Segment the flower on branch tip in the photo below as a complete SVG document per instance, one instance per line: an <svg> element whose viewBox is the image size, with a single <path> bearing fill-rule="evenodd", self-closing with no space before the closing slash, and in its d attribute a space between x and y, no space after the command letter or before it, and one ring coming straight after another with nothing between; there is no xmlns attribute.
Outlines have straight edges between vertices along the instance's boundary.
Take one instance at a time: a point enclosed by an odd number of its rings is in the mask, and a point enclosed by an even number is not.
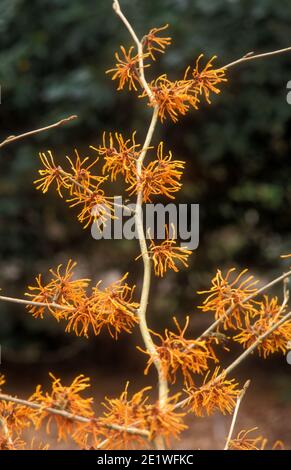
<svg viewBox="0 0 291 470"><path fill-rule="evenodd" d="M154 332L151 333L158 339L160 344L156 346L156 351L159 357L163 369L164 375L170 383L175 383L177 374L180 370L182 374L185 386L189 386L193 384L193 374L202 374L208 370L208 360L212 359L216 359L208 348L205 341L192 340L184 337L189 324L189 316L187 316L183 330L174 316L173 321L179 333L175 333L166 329L163 336ZM149 369L156 359L147 351L139 347L137 349L150 356L144 373L147 374Z"/></svg>
<svg viewBox="0 0 291 470"><path fill-rule="evenodd" d="M254 296L257 290L254 286L258 281L254 280L254 276L245 276L248 271L246 268L238 274L234 279L231 279L232 275L235 271L235 268L230 268L225 277L224 277L220 269L212 280L212 287L208 290L198 292L198 294L209 294L201 306L198 307L204 312L212 311L215 312L215 319L220 319L225 329L232 328L242 327L242 319L248 311L248 314L255 311L255 306L259 303L248 297Z"/></svg>
<svg viewBox="0 0 291 470"><path fill-rule="evenodd" d="M237 437L232 439L229 443L229 450L264 450L267 443L267 439L265 439L261 436L255 437L248 436L259 428L255 427L254 428L247 430L242 430L238 433Z"/></svg>
<svg viewBox="0 0 291 470"><path fill-rule="evenodd" d="M217 367L214 372L211 379L209 381L208 379L210 371L206 374L202 387L189 386L185 391L188 396L187 404L191 410L195 415L200 417L213 414L215 411L219 411L224 414L231 413L235 405L240 392L237 388L238 385L234 379L229 380L223 375L217 380L219 372L219 367Z"/></svg>
<svg viewBox="0 0 291 470"><path fill-rule="evenodd" d="M125 140L121 134L116 132L115 134L109 133L109 138L107 143L106 134L104 131L103 136L103 144L97 148L90 146L95 150L104 158L105 162L102 169L103 174L107 173L110 175L111 181L115 181L119 173L125 178L125 182L129 182L130 175L135 174L135 164L140 152L139 148L141 144L136 144L135 139L136 132L133 133L131 138Z"/></svg>
<svg viewBox="0 0 291 470"><path fill-rule="evenodd" d="M141 175L134 175L134 178L131 178L131 185L127 190L130 195L134 194L141 190L142 190L144 202L152 202L151 196L155 195L163 195L171 199L175 198L173 194L177 192L181 189L182 185L180 181L183 174L185 163L184 161L176 160L172 160L172 153L169 151L168 155L164 155L164 148L162 141L157 148L157 158L146 165L142 169Z"/></svg>
<svg viewBox="0 0 291 470"><path fill-rule="evenodd" d="M69 386L62 385L61 380L50 373L50 376L52 380L51 391L44 393L40 385L37 386L36 390L29 399L30 401L41 405L42 407L37 411L36 425L36 429L39 429L43 422L46 421L46 430L47 434L51 434L51 425L54 423L57 429L58 440L65 439L72 434L78 424L70 419L47 411L46 408L52 408L73 414L82 416L86 418L91 418L94 414L92 407L93 398L85 398L81 395L90 385L90 379L81 374L75 378Z"/></svg>
<svg viewBox="0 0 291 470"><path fill-rule="evenodd" d="M134 46L131 46L128 51L122 46L120 46L122 57L116 52L115 57L117 61L115 68L107 70L106 73L113 73L112 80L117 80L119 81L117 90L119 91L123 89L127 84L130 91L131 89L137 90L137 86L140 82L139 75L139 58L138 54L136 54ZM148 54L144 54L143 57L144 58L148 56Z"/></svg>
<svg viewBox="0 0 291 470"><path fill-rule="evenodd" d="M283 316L285 309L278 302L278 298L276 297L269 299L268 296L264 296L264 301L260 303L259 310L252 312L252 316L245 316L245 325L239 328L239 333L234 338L234 340L243 345L244 349L250 347L259 337L265 333L284 317ZM288 343L291 339L291 322L290 320L283 323L265 338L261 340L257 348L260 356L267 357L271 354L277 352L287 353L288 347Z"/></svg>
<svg viewBox="0 0 291 470"><path fill-rule="evenodd" d="M36 188L40 190L44 193L46 193L53 182L56 182L57 188L57 193L63 198L61 190L65 185L65 180L64 176L60 170L60 167L55 164L53 156L51 151L48 151L48 156L43 152L39 152L39 157L44 167L43 169L38 170L39 174L42 177L34 181Z"/></svg>
<svg viewBox="0 0 291 470"><path fill-rule="evenodd" d="M160 53L164 53L167 46L171 45L171 38L169 37L159 37L158 34L168 28L169 24L167 24L163 26L158 28L152 28L147 35L144 36L142 40L142 45L144 50L148 53L152 60L156 61L155 57L156 52Z"/></svg>
<svg viewBox="0 0 291 470"><path fill-rule="evenodd" d="M153 81L149 85L153 95L153 99L149 102L148 106L158 106L158 113L162 123L169 116L173 122L177 122L180 115L185 115L191 107L198 110L198 102L197 91L193 90L191 80L181 80L171 81L168 79L166 73ZM140 97L147 97L146 91L143 91Z"/></svg>
<svg viewBox="0 0 291 470"><path fill-rule="evenodd" d="M92 290L92 295L81 302L70 314L68 318L68 323L66 329L67 332L74 331L77 336L84 336L88 337L90 326L96 336L99 334L104 326L106 327L112 337L117 339L118 335L123 331L131 333L133 327L138 323L138 319L136 315L136 310L140 305L133 301L133 297L135 286L130 287L125 281L128 275L128 272L119 280L111 284L103 290L100 289L100 281Z"/></svg>
<svg viewBox="0 0 291 470"><path fill-rule="evenodd" d="M48 307L31 305L27 307L29 312L36 318L42 318L47 308L51 314L58 320L65 317L69 310L55 308L49 304L56 304L68 307L72 307L80 303L80 301L86 297L86 289L91 279L74 279L74 270L78 264L70 259L65 267L61 263L54 272L53 268L49 270L51 277L49 282L43 285L42 276L40 273L36 278L36 286L28 286L29 292L24 294L34 302L47 303Z"/></svg>
<svg viewBox="0 0 291 470"><path fill-rule="evenodd" d="M220 91L216 85L223 82L226 82L225 71L222 69L213 69L213 61L218 57L214 56L210 59L202 70L199 70L199 64L204 54L201 54L197 59L195 67L192 72L193 87L197 92L200 95L204 94L206 101L211 105L210 97L210 93L212 92L219 95ZM187 73L189 69L185 72Z"/></svg>

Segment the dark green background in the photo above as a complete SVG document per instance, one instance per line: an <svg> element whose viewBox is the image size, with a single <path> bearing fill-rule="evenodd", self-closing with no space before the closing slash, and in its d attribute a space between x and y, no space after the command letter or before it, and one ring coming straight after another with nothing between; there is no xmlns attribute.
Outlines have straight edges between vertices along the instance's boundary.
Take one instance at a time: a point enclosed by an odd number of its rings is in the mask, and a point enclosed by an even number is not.
<svg viewBox="0 0 291 470"><path fill-rule="evenodd" d="M94 283L101 278L107 281L129 270L132 282L139 282L142 264L133 261L139 250L135 242L95 241L77 222L73 211L52 191L46 197L35 190L32 183L37 174L39 150L52 149L60 162L76 147L86 153L89 145L100 143L103 130L119 130L129 135L136 128L142 141L151 114L145 103L126 92L116 92L114 84L104 72L114 64L114 53L121 44L130 45L128 34L112 10L110 0L0 0L0 79L2 94L1 115L1 138L48 124L71 114L78 114L79 119L70 125L6 146L0 152L0 240L1 246L0 285L6 295L22 296L27 285L32 283L35 275L72 257L79 262L79 274L92 277ZM151 325L168 323L170 315L194 311L198 301L194 291L208 286L210 277L218 267L247 266L264 281L287 267L279 259L280 253L290 251L290 206L291 200L290 151L291 108L286 101L286 86L291 77L291 53L267 59L244 64L230 70L228 83L222 86L222 94L214 97L212 106L203 105L198 112L191 112L176 125L168 122L158 128L155 143L163 139L176 157L187 161L183 190L178 197L179 202L200 203L200 246L192 256L190 269L177 275L171 273L153 287L150 313ZM179 78L188 64L192 64L201 52L207 58L218 55L217 65L222 65L250 51L262 52L291 46L290 24L291 6L290 0L243 0L239 1L217 0L150 0L136 1L122 1L123 9L141 37L152 27L169 23L173 44L166 55L148 71L153 77L166 71L171 79ZM2 303L0 318L1 341L6 361L48 361L52 358L64 359L80 348L101 350L109 342L106 333L96 341L76 340L63 333L62 327L52 320L36 321L20 306ZM108 350L108 362L119 357L120 349L114 346ZM126 335L120 340L124 350L135 351ZM192 324L196 332L200 321L193 315Z"/></svg>

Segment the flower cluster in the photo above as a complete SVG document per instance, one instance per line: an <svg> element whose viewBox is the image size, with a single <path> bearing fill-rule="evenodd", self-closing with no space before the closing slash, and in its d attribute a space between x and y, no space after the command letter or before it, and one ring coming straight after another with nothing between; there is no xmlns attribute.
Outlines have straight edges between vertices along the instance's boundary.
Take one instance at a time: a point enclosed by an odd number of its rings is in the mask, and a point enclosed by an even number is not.
<svg viewBox="0 0 291 470"><path fill-rule="evenodd" d="M176 263L178 262L188 268L188 258L192 251L187 249L184 247L177 247L177 241L173 233L173 238L169 238L169 229L167 225L165 229L166 237L160 244L156 244L150 237L150 243L148 251L153 262L155 275L162 278L168 269L178 273L179 269ZM136 259L140 258L139 255Z"/></svg>
<svg viewBox="0 0 291 470"><path fill-rule="evenodd" d="M179 333L175 333L166 329L164 335L164 336L154 332L151 333L159 340L160 344L156 346L156 351L159 356L163 369L165 377L172 383L175 383L178 370L182 373L185 385L193 385L193 374L202 374L208 370L208 361L211 359L216 361L216 358L207 346L205 341L191 340L184 337L189 324L189 317L187 317L183 330L175 317L173 320ZM150 355L148 351L138 348L138 349L150 356L144 373L147 374L149 369L154 362L154 357Z"/></svg>
<svg viewBox="0 0 291 470"><path fill-rule="evenodd" d="M183 80L170 81L165 73L153 81L149 84L153 97L153 99L149 102L149 106L158 106L158 113L162 123L167 117L171 118L173 122L177 122L180 115L184 116L189 111L190 107L197 110L199 101L196 89L193 89L192 84L192 80L183 79ZM140 96L142 98L147 97L147 93L143 91Z"/></svg>
<svg viewBox="0 0 291 470"><path fill-rule="evenodd" d="M217 410L224 414L231 413L234 407L240 391L237 387L238 385L234 379L227 379L223 374L219 376L219 369L217 366L210 380L208 380L210 370L206 375L202 387L189 386L185 391L188 396L187 404L196 416L212 415Z"/></svg>
<svg viewBox="0 0 291 470"><path fill-rule="evenodd" d="M131 287L125 282L128 274L126 274L119 280L113 283L101 291L99 282L92 288L91 295L87 295L87 288L91 279L73 279L76 264L70 260L62 275L62 264L55 271L51 269L50 273L53 277L47 284L43 284L41 274L36 277L37 286L29 286L29 293L25 294L30 297L32 305L28 305L28 310L36 318L43 318L45 312L51 313L58 321L63 320L67 321L66 332L74 331L77 336L83 336L88 337L90 328L94 334L98 335L101 331L103 327L107 328L111 336L117 339L118 335L123 331L130 333L134 325L138 323L136 311L140 305L133 300L133 295L135 286Z"/></svg>
<svg viewBox="0 0 291 470"><path fill-rule="evenodd" d="M70 259L64 269L62 264L58 266L56 270L50 269L49 271L51 278L49 282L43 285L42 276L40 273L36 278L36 286L28 286L29 292L24 294L34 303L40 303L47 304L42 306L34 305L28 305L28 311L36 318L43 318L44 314L47 310L58 320L64 316L67 306L68 308L78 305L86 296L86 289L89 285L90 279L73 279L74 273L77 263L71 260ZM64 309L55 308L54 304L64 307Z"/></svg>
<svg viewBox="0 0 291 470"><path fill-rule="evenodd" d="M112 81L117 80L118 82L117 91L123 90L127 86L129 90L133 90L137 91L138 87L141 87L140 72L140 59L135 46L131 46L127 51L124 46L120 46L122 56L120 56L118 52L115 53L116 63L115 67L106 71L106 73L112 74ZM160 37L159 33L167 28L168 24L162 27L151 29L148 34L143 37L142 42L142 50L143 48L142 59L143 63L146 59L150 58L155 61L155 53L164 53L165 49L171 42L171 37ZM143 68L150 66L150 64L143 64Z"/></svg>
<svg viewBox="0 0 291 470"><path fill-rule="evenodd" d="M158 437L164 438L168 446L170 445L170 438L173 437L177 438L186 427L182 419L186 413L175 411L175 406L180 395L176 395L169 398L162 408L157 404L148 404L148 394L150 387L145 388L139 392L135 393L130 399L128 396L128 384L119 398L111 399L106 398L104 405L106 409L104 416L97 420L100 426L112 423L116 423L120 426L133 426L148 431L150 441ZM144 438L139 435L114 430L110 430L106 435L107 442L104 448L113 449L126 449L142 445L145 446Z"/></svg>
<svg viewBox="0 0 291 470"><path fill-rule="evenodd" d="M82 395L83 391L90 387L90 379L81 375L75 378L69 386L62 385L61 380L50 373L52 381L50 392L43 392L41 385L37 386L35 391L28 400L41 406L35 414L35 425L37 430L45 421L47 434L50 434L52 430L51 427L53 423L56 427L58 440L65 439L74 432L76 423L71 419L51 412L46 408L51 408L74 415L82 416L85 418L91 418L94 414L92 407L93 398L84 398Z"/></svg>
<svg viewBox="0 0 291 470"><path fill-rule="evenodd" d="M133 133L131 138L125 140L122 134L116 132L115 134L109 133L108 140L105 131L103 137L103 144L97 148L92 146L90 147L98 152L98 154L102 156L105 162L102 169L102 174L108 173L110 177L111 181L115 181L117 176L120 174L124 177L126 183L128 183L135 173L136 160L141 152L139 151L140 144L136 144L135 139L136 132Z"/></svg>
<svg viewBox="0 0 291 470"><path fill-rule="evenodd" d="M44 153L40 153L40 159L45 168L38 170L41 178L34 181L36 188L46 193L52 184L56 183L57 191L62 198L64 189L68 194L66 200L71 207L82 206L77 218L84 226L84 228L88 227L92 222L105 223L109 218L113 218L113 205L110 197L106 196L102 186L108 177L92 175L91 169L97 164L98 158L92 159L88 157L81 159L79 153L75 150L75 160L69 157L66 158L70 164L70 171L65 171L61 166L56 165L51 151L49 151L48 156Z"/></svg>
<svg viewBox="0 0 291 470"><path fill-rule="evenodd" d="M0 404L0 450L16 450L33 449L34 445L34 442L30 443L26 442L22 439L22 433L32 425L35 425L36 419L36 411L21 404L3 401L1 399ZM0 389L2 394L2 387L5 383L5 378L2 374L0 377ZM39 445L44 449L48 447L48 445L44 446Z"/></svg>
<svg viewBox="0 0 291 470"><path fill-rule="evenodd" d="M231 279L232 275L235 271L234 267L227 272L225 278L220 270L218 270L216 275L212 280L212 286L209 290L197 292L200 294L209 294L202 304L199 308L204 312L213 311L216 319L220 319L225 329L230 328L234 328L235 329L242 326L242 320L245 316L247 312L254 312L257 302L252 299L257 290L254 286L256 285L257 281L251 276L246 276L248 270L246 269L241 272L233 279Z"/></svg>
<svg viewBox="0 0 291 470"><path fill-rule="evenodd" d="M265 333L282 319L285 309L278 301L277 297L269 299L266 295L263 302L261 302L258 309L254 311L252 310L250 315L245 316L244 325L238 328L239 332L234 338L234 339L246 348L250 347L259 337ZM280 325L270 334L265 338L261 340L257 348L259 355L261 355L265 358L270 354L277 352L287 353L288 343L291 339L291 321L289 320Z"/></svg>
<svg viewBox="0 0 291 470"><path fill-rule="evenodd" d="M144 202L152 202L151 197L153 195L164 195L170 199L174 199L173 193L179 191L182 185L180 181L185 162L177 160L172 160L172 152L165 156L163 154L163 142L161 142L158 147L157 152L157 158L146 165L142 169L141 175L137 175L132 181L131 185L128 189L130 195L142 190Z"/></svg>
<svg viewBox="0 0 291 470"><path fill-rule="evenodd" d="M167 46L171 45L171 37L159 37L159 33L165 30L169 25L151 29L148 34L144 36L141 42L142 53L140 58L138 54L135 46L131 46L128 51L121 45L122 58L115 52L115 57L117 62L115 68L109 69L106 73L112 73L112 80L118 80L117 90L122 90L127 85L129 90L141 88L142 90L140 97L147 97L151 92L149 106L158 106L158 110L159 116L162 122L169 116L173 122L177 122L180 115L185 115L191 107L197 110L200 102L200 98L204 97L207 103L211 103L210 98L211 93L217 94L220 93L219 84L227 81L224 68L213 68L213 61L217 58L214 56L200 69L200 65L203 54L198 57L194 67L187 67L183 79L172 81L164 74L151 81L149 85L150 93L148 89L143 89L143 81L141 75L141 70L151 65L146 62L150 59L156 61L156 53L164 53Z"/></svg>
<svg viewBox="0 0 291 470"><path fill-rule="evenodd" d="M127 274L119 280L102 290L99 288L100 282L92 289L92 295L77 307L69 316L66 331L70 332L72 330L79 336L81 335L88 336L89 327L91 326L95 335L99 334L103 327L107 327L110 334L113 338L117 339L118 335L123 331L131 334L132 328L139 322L136 314L139 304L132 300L135 286L131 287L125 282Z"/></svg>

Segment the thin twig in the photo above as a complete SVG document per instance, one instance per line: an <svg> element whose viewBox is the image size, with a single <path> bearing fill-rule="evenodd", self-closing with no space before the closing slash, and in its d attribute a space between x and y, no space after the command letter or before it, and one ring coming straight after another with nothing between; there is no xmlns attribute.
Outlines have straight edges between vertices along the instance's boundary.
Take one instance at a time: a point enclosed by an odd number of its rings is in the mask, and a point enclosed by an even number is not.
<svg viewBox="0 0 291 470"><path fill-rule="evenodd" d="M235 425L237 418L238 413L240 405L245 394L250 384L250 380L247 380L247 381L244 385L238 397L233 415L229 432L224 449L224 450L228 450L230 442L231 441Z"/></svg>
<svg viewBox="0 0 291 470"><path fill-rule="evenodd" d="M79 415L71 413L67 411L50 407L45 407L40 404L1 393L0 396L0 400L7 402L11 402L28 407L34 409L60 416L67 419L84 423L89 423L94 421L98 422L98 420L93 418L89 418ZM106 424L102 423L105 428L116 430L122 432L126 432L132 434L140 435L144 437L149 437L149 432L145 430L136 428L131 426L128 427L115 424L107 423Z"/></svg>
<svg viewBox="0 0 291 470"><path fill-rule="evenodd" d="M225 369L213 380L211 380L204 385L204 387L210 387L215 384L216 384L228 375L232 371L245 359L256 349L259 344L281 325L291 318L291 311L290 311L276 323L264 333L258 337L256 341L239 356ZM189 396L176 404L175 408L181 407L187 404L189 400ZM284 304L282 304L282 308Z"/></svg>
<svg viewBox="0 0 291 470"><path fill-rule="evenodd" d="M221 68L225 70L238 64L247 61L254 60L280 54L291 51L291 46L286 48L265 53L263 53L254 55L254 52L250 52L246 54L242 57L234 61L229 63L222 67Z"/></svg>
<svg viewBox="0 0 291 470"><path fill-rule="evenodd" d="M21 134L16 136L12 135L8 137L2 142L0 144L0 148L15 141L25 138L32 135L40 133L65 124L77 118L79 116L75 115L72 115L57 122L50 125Z"/></svg>
<svg viewBox="0 0 291 470"><path fill-rule="evenodd" d="M284 323L291 318L291 312L290 312L284 316L280 321L275 324L266 332L258 337L258 339L248 348L234 361L215 379L215 382L217 382L230 373L234 369L248 356L254 351L261 342L280 326Z"/></svg>
<svg viewBox="0 0 291 470"><path fill-rule="evenodd" d="M27 305L28 306L32 306L45 307L52 308L69 311L74 310L74 307L67 306L58 304L53 302L52 303L48 302L41 302L31 301L26 299L22 299L4 296L0 296L0 301L8 302Z"/></svg>
<svg viewBox="0 0 291 470"><path fill-rule="evenodd" d="M291 276L291 271L286 272L281 275L260 288L256 290L256 291L245 298L240 302L241 305L245 303L254 298L266 290L267 290L272 287L276 284L282 281ZM237 306L237 304L235 304L230 307L227 310L224 315L211 324L209 328L208 328L199 336L198 340L200 340L204 338L202 337L207 337L221 322L228 318Z"/></svg>

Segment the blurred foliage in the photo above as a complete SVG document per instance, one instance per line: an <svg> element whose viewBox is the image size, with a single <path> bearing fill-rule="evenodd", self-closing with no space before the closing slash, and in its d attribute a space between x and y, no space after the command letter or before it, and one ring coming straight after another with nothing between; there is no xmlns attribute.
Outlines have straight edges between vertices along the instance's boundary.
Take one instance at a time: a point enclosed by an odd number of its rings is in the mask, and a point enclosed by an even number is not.
<svg viewBox="0 0 291 470"><path fill-rule="evenodd" d="M35 274L72 257L79 261L82 274L91 275L95 281L100 277L110 278L116 272L130 270L135 279L141 265L132 261L137 253L136 243L112 241L96 242L78 225L71 210L52 193L45 197L34 190L32 183L38 166L37 155L39 150L53 149L61 162L76 147L88 151L88 144L96 144L101 138L103 129L129 132L136 128L142 141L150 114L145 104L128 93L115 91L115 86L104 73L114 62L114 52L120 44L129 45L130 41L126 30L112 11L110 0L2 0L0 6L0 80L2 93L1 116L1 138L45 125L71 114L78 114L79 119L67 126L47 132L3 148L0 155L0 197L1 287L7 295L21 295L26 285L32 282ZM281 269L278 259L279 254L290 250L290 206L291 200L290 157L291 108L286 101L286 84L291 78L291 54L243 64L229 71L229 80L219 96L215 96L211 106L206 105L198 112L191 113L175 126L169 122L159 128L157 137L164 140L177 158L187 160L184 188L178 201L199 203L201 212L200 245L193 257L190 270L168 277L153 287L155 300L152 306L161 319L184 308L193 309L193 291L202 285L208 285L210 273L220 266L237 264L247 266L262 274ZM267 51L290 46L291 4L289 0L206 0L124 0L121 5L141 37L152 27L169 23L173 43L168 52L149 72L153 77L165 71L173 78L180 77L187 64L192 64L202 51L207 58L217 55L217 65L222 65L250 51ZM47 341L49 349L65 339L58 325L52 322L36 322L23 313L23 309L7 304L1 304L0 329L3 341L14 347L31 339L36 344Z"/></svg>

